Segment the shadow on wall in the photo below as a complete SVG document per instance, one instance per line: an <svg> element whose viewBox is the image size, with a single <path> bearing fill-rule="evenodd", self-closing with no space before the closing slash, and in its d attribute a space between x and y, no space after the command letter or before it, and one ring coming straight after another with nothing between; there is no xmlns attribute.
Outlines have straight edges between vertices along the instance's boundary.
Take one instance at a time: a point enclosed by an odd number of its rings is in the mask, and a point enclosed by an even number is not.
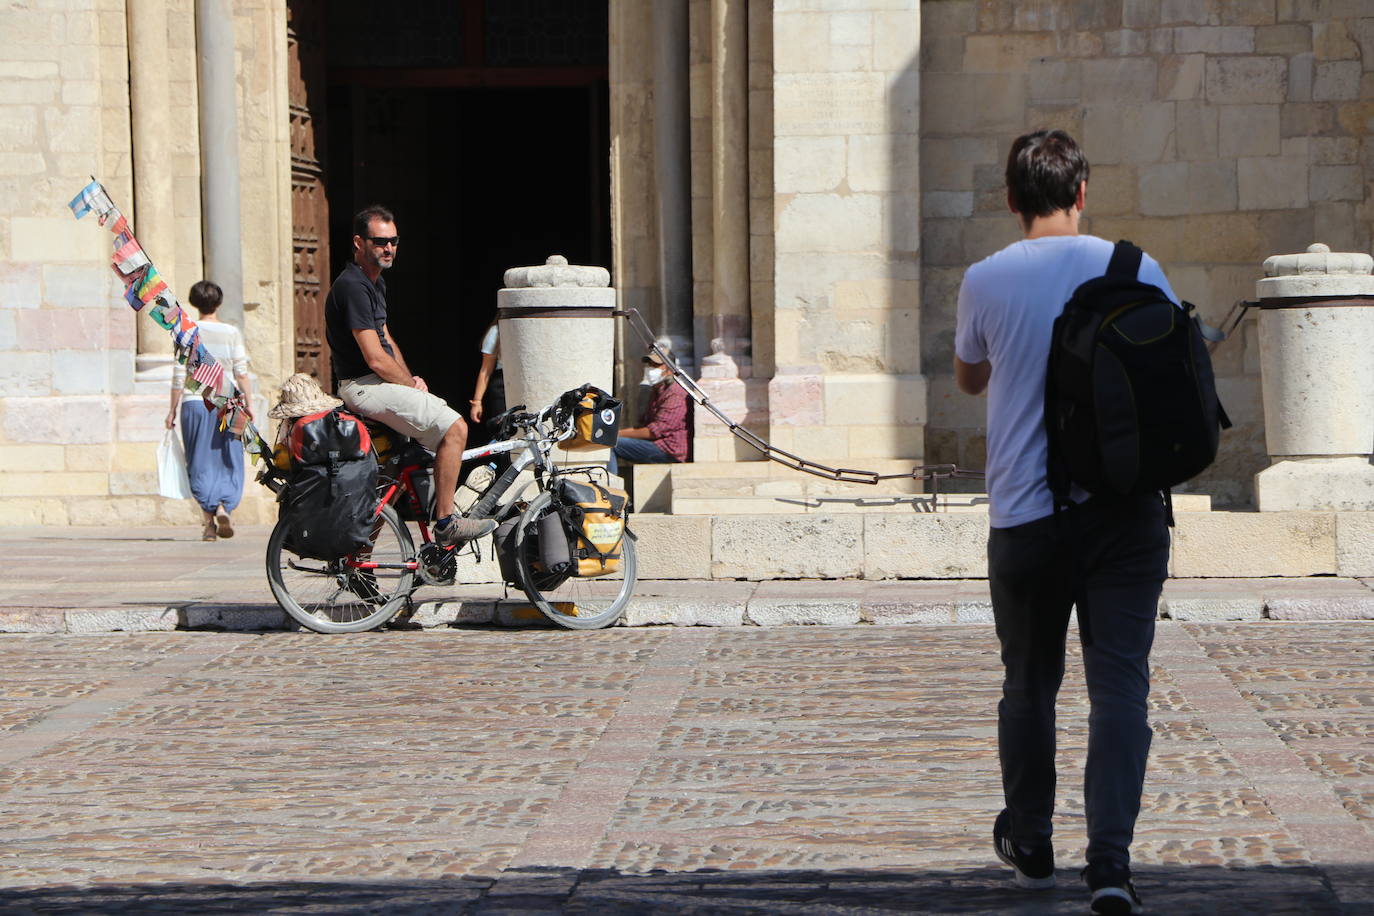
<svg viewBox="0 0 1374 916"><path fill-rule="evenodd" d="M705 870L637 875L599 869L534 868L508 870L495 877L478 876L388 881L286 880L251 883L157 883L0 889L0 910L25 913L66 912L97 913L158 912L230 913L323 912L501 914L542 913L637 914L937 913L942 914L1078 914L1085 910L1086 892L1076 873L1060 868L1060 888L1048 891L1022 891L1012 886L1003 867L962 870ZM1368 904L1340 901L1342 887L1367 893L1374 878L1374 866L1233 868L1177 865L1139 867L1135 881L1149 912L1174 914L1261 913L1354 914ZM344 870L367 867L350 860Z"/></svg>

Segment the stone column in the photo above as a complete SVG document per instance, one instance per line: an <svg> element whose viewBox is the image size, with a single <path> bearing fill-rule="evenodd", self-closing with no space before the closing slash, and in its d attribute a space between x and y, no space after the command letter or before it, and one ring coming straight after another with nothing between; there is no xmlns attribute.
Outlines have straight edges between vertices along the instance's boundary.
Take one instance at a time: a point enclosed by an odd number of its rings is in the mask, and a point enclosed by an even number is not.
<svg viewBox="0 0 1374 916"><path fill-rule="evenodd" d="M749 315L749 225L747 3L743 0L711 0L712 51L712 208L713 282L709 316L699 326L697 353L710 352L711 365L722 366L732 360L744 367L747 363ZM708 341L721 341L716 347Z"/></svg>
<svg viewBox="0 0 1374 916"><path fill-rule="evenodd" d="M550 404L562 393L588 382L610 393L613 383L616 291L609 286L609 272L603 267L570 266L562 255L552 255L543 266L515 268L505 271L504 288L497 292L499 328L508 402L537 412ZM576 451L576 463L605 463L609 450Z"/></svg>
<svg viewBox="0 0 1374 916"><path fill-rule="evenodd" d="M240 230L240 171L234 66L235 52L234 23L228 0L196 0L196 30L202 166L201 179L204 259L206 278L219 285L225 296L218 317L243 329L243 287L242 242Z"/></svg>
<svg viewBox="0 0 1374 916"><path fill-rule="evenodd" d="M753 380L751 342L748 4L747 0L711 0L711 269L710 302L696 302L695 347L702 391L733 420L756 426L767 388ZM700 409L694 411L693 460L700 461L738 460L758 457L752 449L737 446L726 429Z"/></svg>
<svg viewBox="0 0 1374 916"><path fill-rule="evenodd" d="M1374 258L1364 253L1332 253L1327 245L1317 243L1302 254L1269 257L1264 263L1266 277L1256 284L1262 310L1259 319L1262 384L1267 448L1274 465L1256 475L1256 497L1259 510L1374 510L1374 346Z"/></svg>
<svg viewBox="0 0 1374 916"><path fill-rule="evenodd" d="M690 199L688 57L688 0L654 0L654 162L658 219L660 328L672 342L677 362L690 372L694 369Z"/></svg>
<svg viewBox="0 0 1374 916"><path fill-rule="evenodd" d="M848 467L880 468L884 458L908 468L923 458L927 403L926 381L921 372L919 280L920 276L919 113L921 12L919 0L857 0L839 9L822 3L803 9L778 3L773 21L774 113L774 371L768 396L770 442L813 459L846 462Z"/></svg>
<svg viewBox="0 0 1374 916"><path fill-rule="evenodd" d="M166 47L168 35L166 5L162 0L128 0L127 10L131 129L133 152L133 230L154 263L173 264L176 244L172 172L167 163L167 145L174 132L169 109L169 58ZM172 344L168 333L151 320L141 320L135 315L137 332L136 380L171 382Z"/></svg>

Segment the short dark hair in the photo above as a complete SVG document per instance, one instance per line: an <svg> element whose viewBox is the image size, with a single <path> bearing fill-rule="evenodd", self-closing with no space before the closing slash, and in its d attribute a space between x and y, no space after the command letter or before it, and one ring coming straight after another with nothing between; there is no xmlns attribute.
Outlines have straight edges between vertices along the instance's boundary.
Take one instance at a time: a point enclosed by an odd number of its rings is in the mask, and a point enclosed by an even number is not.
<svg viewBox="0 0 1374 916"><path fill-rule="evenodd" d="M383 206L375 204L364 208L357 213L353 220L353 231L355 236L368 237L370 222L374 219L378 219L384 222L395 222L394 216L390 210Z"/></svg>
<svg viewBox="0 0 1374 916"><path fill-rule="evenodd" d="M1079 185L1089 178L1089 164L1081 149L1071 136L1061 130L1045 130L1041 129L1018 137L1012 145L1006 165L1006 183L1012 206L1025 221L1071 208L1076 202Z"/></svg>
<svg viewBox="0 0 1374 916"><path fill-rule="evenodd" d="M200 280L191 287L188 298L191 304L202 314L212 313L219 308L223 300L223 294L221 288L213 282L206 280Z"/></svg>

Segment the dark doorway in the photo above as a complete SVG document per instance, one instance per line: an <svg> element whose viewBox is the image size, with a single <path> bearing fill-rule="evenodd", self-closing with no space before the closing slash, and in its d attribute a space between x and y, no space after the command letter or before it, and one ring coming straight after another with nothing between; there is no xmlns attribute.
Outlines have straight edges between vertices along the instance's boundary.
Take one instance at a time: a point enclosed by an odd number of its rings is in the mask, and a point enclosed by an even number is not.
<svg viewBox="0 0 1374 916"><path fill-rule="evenodd" d="M424 8L439 11L428 27L424 56L396 54L396 46L415 48L416 23L407 20L405 35L372 34L364 44L340 39L340 16L380 8L351 2L330 6L327 181L334 275L352 255L351 215L362 206L378 202L394 210L401 239L395 266L387 272L390 328L413 370L464 415L480 362L479 341L494 312L505 269L542 263L550 254L563 254L570 262L610 267L608 86L606 76L606 0L515 4L468 0ZM401 28L386 18L365 23L369 29Z"/></svg>

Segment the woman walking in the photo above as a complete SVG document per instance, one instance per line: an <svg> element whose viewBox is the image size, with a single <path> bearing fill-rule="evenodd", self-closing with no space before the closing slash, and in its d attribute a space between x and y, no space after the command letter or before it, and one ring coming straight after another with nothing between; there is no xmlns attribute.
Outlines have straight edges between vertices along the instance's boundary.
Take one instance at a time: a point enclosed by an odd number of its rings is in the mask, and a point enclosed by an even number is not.
<svg viewBox="0 0 1374 916"><path fill-rule="evenodd" d="M244 477L244 453L241 441L220 429L216 412L200 397L182 400L187 371L182 364L173 367L170 408L165 423L168 429L173 428L180 414L191 492L204 513L203 541L233 537L231 514L241 501ZM214 357L232 374L241 393L250 419L251 388L247 372L248 358L242 335L235 326L221 322L215 315L223 300L222 290L213 282L203 280L192 286L188 299L200 314L200 340Z"/></svg>

